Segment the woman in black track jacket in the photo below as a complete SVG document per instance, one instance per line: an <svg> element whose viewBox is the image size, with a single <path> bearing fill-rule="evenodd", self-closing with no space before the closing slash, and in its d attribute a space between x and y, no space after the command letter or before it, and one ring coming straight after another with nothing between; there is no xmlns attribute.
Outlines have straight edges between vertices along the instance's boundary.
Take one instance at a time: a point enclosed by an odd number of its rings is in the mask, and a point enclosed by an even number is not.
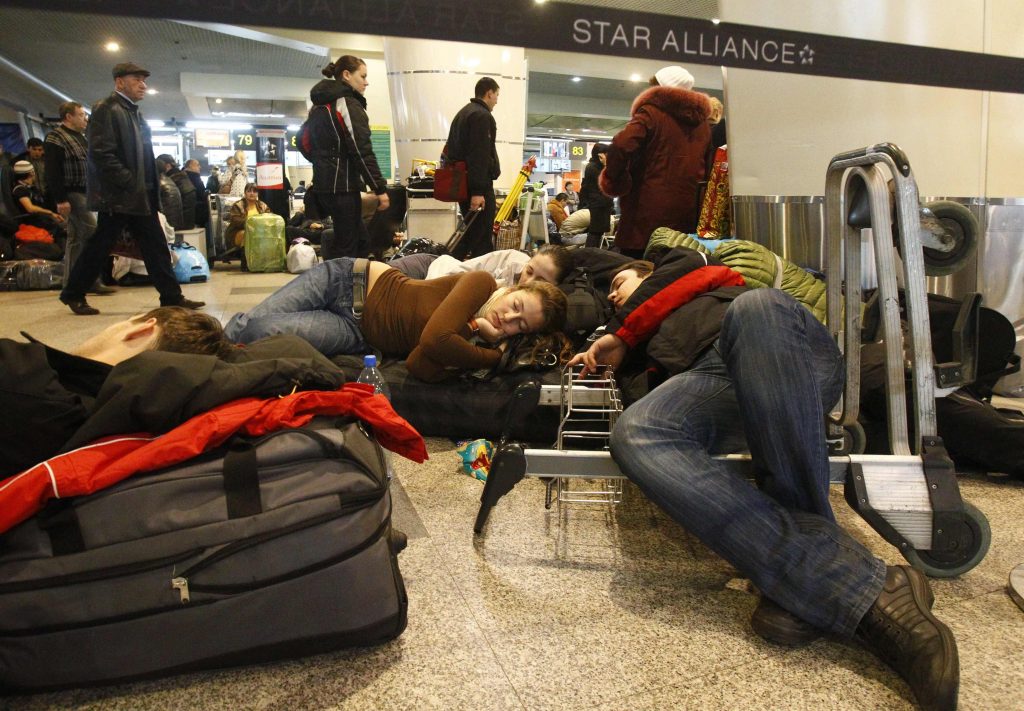
<svg viewBox="0 0 1024 711"><path fill-rule="evenodd" d="M313 105L307 121L309 135L304 137L313 167L312 190L318 194L319 204L332 215L335 233L333 253L322 255L326 258L359 256L360 245L368 243L369 237L361 217L361 193L367 187L379 197L378 210L386 210L389 206L386 185L372 148L370 127L363 93L368 85L366 63L357 57L345 55L323 68L322 73L327 78L319 82L311 89L310 96Z"/></svg>

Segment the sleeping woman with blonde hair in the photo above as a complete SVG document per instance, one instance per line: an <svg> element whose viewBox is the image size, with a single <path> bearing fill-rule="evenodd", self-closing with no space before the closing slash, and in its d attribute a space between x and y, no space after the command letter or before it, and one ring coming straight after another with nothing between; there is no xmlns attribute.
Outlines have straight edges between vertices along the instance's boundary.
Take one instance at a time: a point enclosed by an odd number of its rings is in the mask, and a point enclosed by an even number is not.
<svg viewBox="0 0 1024 711"><path fill-rule="evenodd" d="M360 259L340 258L326 261L303 273L248 312L234 315L225 328L225 335L235 342L248 343L267 336L285 333L300 335L325 355L363 354L377 349L386 356L405 358L409 373L424 381L438 381L462 371L494 367L501 359L505 339L523 333L548 333L562 330L567 310L566 296L557 286L539 281L499 290L492 274L478 270L430 280L411 279L387 264Z"/></svg>

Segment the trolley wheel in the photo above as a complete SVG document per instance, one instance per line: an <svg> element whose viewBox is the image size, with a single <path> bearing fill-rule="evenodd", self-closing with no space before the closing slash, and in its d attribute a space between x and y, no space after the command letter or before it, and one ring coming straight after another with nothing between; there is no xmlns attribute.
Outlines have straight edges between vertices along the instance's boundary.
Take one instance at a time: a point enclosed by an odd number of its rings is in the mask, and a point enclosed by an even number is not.
<svg viewBox="0 0 1024 711"><path fill-rule="evenodd" d="M845 453L852 454L863 454L866 449L866 434L864 429L860 422L854 422L853 424L844 426L843 443Z"/></svg>
<svg viewBox="0 0 1024 711"><path fill-rule="evenodd" d="M903 552L904 557L910 564L930 577L939 578L949 578L956 577L974 568L985 557L991 542L991 529L988 521L983 512L964 500L963 505L967 523L972 533L971 543L962 555L953 560L942 560L932 556L930 551L911 549Z"/></svg>
<svg viewBox="0 0 1024 711"><path fill-rule="evenodd" d="M978 221L968 208L959 203L951 201L934 201L921 206L930 210L942 226L954 239L954 243L949 251L942 251L930 248L923 248L925 267L925 271L928 276L945 276L954 273L963 267L974 254L978 246L980 227Z"/></svg>

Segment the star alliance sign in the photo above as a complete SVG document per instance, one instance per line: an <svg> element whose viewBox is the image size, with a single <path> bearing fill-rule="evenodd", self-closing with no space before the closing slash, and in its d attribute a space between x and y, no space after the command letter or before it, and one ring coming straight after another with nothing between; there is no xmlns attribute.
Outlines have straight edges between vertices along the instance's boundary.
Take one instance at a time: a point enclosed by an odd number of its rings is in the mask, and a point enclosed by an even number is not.
<svg viewBox="0 0 1024 711"><path fill-rule="evenodd" d="M573 22L573 40L577 45L606 47L618 49L656 51L664 55L704 57L726 64L734 63L741 64L759 63L774 64L813 64L814 51L808 44L798 48L797 43L757 38L737 38L716 32L693 32L686 30L678 33L673 29L651 28L644 25L632 25L579 18Z"/></svg>

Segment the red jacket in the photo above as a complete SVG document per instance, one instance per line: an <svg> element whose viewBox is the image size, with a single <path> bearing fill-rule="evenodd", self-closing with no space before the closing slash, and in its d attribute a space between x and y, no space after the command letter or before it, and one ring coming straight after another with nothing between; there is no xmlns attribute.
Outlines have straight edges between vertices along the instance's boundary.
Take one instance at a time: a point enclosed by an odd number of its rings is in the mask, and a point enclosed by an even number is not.
<svg viewBox="0 0 1024 711"><path fill-rule="evenodd" d="M667 86L654 86L641 93L633 103L630 121L613 139L607 155L607 164L600 177L600 187L607 195L618 196L621 216L614 244L622 249L645 250L652 232L659 227L668 227L682 232L693 233L700 208L696 203L698 182L704 179L706 170L705 155L711 137L707 119L710 109L707 95Z"/></svg>
<svg viewBox="0 0 1024 711"><path fill-rule="evenodd" d="M369 424L381 445L417 462L426 461L427 455L422 437L409 423L395 413L386 398L375 396L368 385L349 383L336 391L306 391L271 399L246 398L227 403L196 416L163 435L131 434L108 437L66 453L62 453L0 483L0 534L42 510L47 500L89 494L107 487L137 473L156 470L184 461L220 445L237 432L257 436L285 428L302 426L316 415L353 415Z"/></svg>

